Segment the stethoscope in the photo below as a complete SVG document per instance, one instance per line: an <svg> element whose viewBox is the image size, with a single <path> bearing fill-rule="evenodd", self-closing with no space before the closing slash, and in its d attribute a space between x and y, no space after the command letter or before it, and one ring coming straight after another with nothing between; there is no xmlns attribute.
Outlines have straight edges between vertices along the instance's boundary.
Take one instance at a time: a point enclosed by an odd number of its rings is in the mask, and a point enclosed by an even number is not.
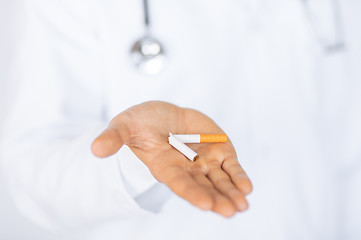
<svg viewBox="0 0 361 240"><path fill-rule="evenodd" d="M330 1L332 12L332 23L334 30L334 36L328 37L322 36L321 31L318 25L314 15L311 10L309 4L309 0L301 0L304 12L308 21L309 27L315 39L324 51L325 54L330 54L338 52L345 50L346 46L346 42L345 38L344 27L342 19L340 7L339 0L332 0Z"/></svg>
<svg viewBox="0 0 361 240"><path fill-rule="evenodd" d="M143 9L144 19L145 33L143 37L136 41L133 45L131 49L131 55L135 64L135 66L139 72L148 75L157 75L165 69L166 63L166 58L163 46L160 41L153 37L151 31L151 27L148 0L143 0Z"/></svg>
<svg viewBox="0 0 361 240"><path fill-rule="evenodd" d="M131 55L138 71L146 75L157 75L165 69L166 65L166 58L164 48L160 41L153 37L151 31L151 27L149 9L148 0L143 0L143 8L145 32L144 36L135 42L131 49ZM344 50L345 48L345 43L342 19L341 19L338 0L333 0L331 1L333 12L333 23L335 31L335 38L331 42L321 37L321 33L317 27L316 21L308 5L308 0L301 0L302 4L312 32L323 50L327 53L332 53Z"/></svg>

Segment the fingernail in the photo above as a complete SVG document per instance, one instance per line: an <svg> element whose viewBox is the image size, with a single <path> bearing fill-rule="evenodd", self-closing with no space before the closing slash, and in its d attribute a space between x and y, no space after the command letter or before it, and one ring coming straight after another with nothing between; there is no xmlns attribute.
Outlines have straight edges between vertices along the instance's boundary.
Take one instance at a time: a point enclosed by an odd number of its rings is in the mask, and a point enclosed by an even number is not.
<svg viewBox="0 0 361 240"><path fill-rule="evenodd" d="M244 211L248 209L248 203L245 201L241 201L241 202L237 204L238 208L240 211Z"/></svg>

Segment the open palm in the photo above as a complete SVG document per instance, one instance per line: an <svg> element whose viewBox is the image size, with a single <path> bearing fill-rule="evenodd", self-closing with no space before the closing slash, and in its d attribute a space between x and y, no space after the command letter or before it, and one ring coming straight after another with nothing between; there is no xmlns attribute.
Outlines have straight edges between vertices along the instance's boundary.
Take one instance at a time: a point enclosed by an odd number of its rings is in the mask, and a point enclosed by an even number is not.
<svg viewBox="0 0 361 240"><path fill-rule="evenodd" d="M125 144L146 164L150 171L157 180L165 184L178 195L201 209L214 211L227 217L232 216L235 212L247 210L248 206L245 196L251 192L252 188L251 182L238 162L235 150L230 141L226 143L200 144L190 144L189 146L198 153L199 157L195 162L189 161L186 157L169 145L168 140L169 132L176 134L209 134L224 133L210 118L195 110L182 108L164 102L154 101L140 104L132 107L121 113L112 120L106 130L93 141L92 150L97 157L106 157L115 153Z"/></svg>

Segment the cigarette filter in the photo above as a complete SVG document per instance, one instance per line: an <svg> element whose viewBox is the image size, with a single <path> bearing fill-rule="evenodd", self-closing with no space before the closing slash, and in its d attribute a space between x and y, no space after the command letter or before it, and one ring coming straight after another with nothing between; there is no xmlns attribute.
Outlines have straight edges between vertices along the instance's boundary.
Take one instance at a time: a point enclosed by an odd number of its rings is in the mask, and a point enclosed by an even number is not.
<svg viewBox="0 0 361 240"><path fill-rule="evenodd" d="M186 145L180 141L170 133L170 135L168 139L169 140L169 144L171 145L179 151L189 159L189 160L194 161L198 158L198 154L195 152L190 148Z"/></svg>
<svg viewBox="0 0 361 240"><path fill-rule="evenodd" d="M180 135L175 134L173 136L183 143L220 143L227 142L227 135L225 134L178 134Z"/></svg>

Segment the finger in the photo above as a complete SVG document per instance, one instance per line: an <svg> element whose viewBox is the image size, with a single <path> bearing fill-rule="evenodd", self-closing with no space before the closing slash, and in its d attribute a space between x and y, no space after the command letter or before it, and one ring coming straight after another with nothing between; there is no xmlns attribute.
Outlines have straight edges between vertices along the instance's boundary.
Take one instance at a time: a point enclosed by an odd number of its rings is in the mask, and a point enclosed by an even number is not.
<svg viewBox="0 0 361 240"><path fill-rule="evenodd" d="M196 173L192 175L194 179L210 193L212 197L214 202L213 206L212 211L216 212L226 217L230 217L234 215L237 210L229 199L224 196L219 192L215 189L211 181L202 173Z"/></svg>
<svg viewBox="0 0 361 240"><path fill-rule="evenodd" d="M106 157L115 154L125 143L125 137L123 133L117 128L111 127L109 127L103 131L93 142L91 148L94 155L98 157Z"/></svg>
<svg viewBox="0 0 361 240"><path fill-rule="evenodd" d="M246 195L250 194L252 191L252 184L249 178L242 167L240 165L236 158L228 158L226 159L225 159L222 165L222 169L229 175L232 181L237 187L240 191L241 191Z"/></svg>
<svg viewBox="0 0 361 240"><path fill-rule="evenodd" d="M247 209L248 208L248 204L243 193L238 189L236 187L231 181L227 173L226 173L220 168L215 168L211 170L210 170L207 175L208 177L212 182L217 190L222 193L230 199L237 208L239 211L243 211Z"/></svg>
<svg viewBox="0 0 361 240"><path fill-rule="evenodd" d="M173 167L167 169L167 173L172 177L170 177L163 182L174 192L174 193L190 202L192 204L204 210L208 210L212 209L213 205L213 199L210 193L193 179L190 174L183 169L179 167Z"/></svg>

